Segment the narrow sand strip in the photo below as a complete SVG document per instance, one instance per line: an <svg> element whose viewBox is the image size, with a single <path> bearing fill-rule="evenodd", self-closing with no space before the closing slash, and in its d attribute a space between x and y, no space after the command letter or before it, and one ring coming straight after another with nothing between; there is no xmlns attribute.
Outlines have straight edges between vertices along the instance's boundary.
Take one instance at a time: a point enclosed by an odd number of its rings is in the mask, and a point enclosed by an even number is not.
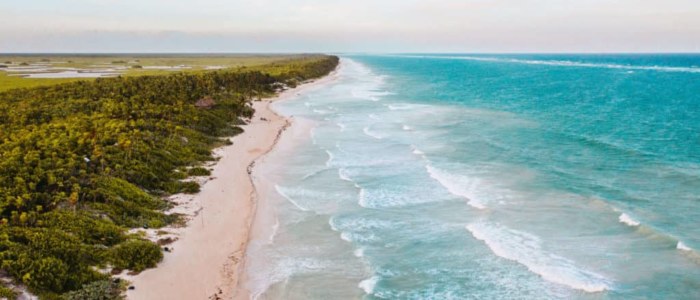
<svg viewBox="0 0 700 300"><path fill-rule="evenodd" d="M328 82L331 75L315 81L286 91L274 98L253 102L255 114L250 123L242 127L246 131L232 139L233 145L222 147L214 151L219 160L213 167L212 174L202 186L201 192L195 195L177 195L172 198L179 205L172 210L192 216L185 228L162 228L161 230L171 232L176 241L168 246L173 251L164 253L164 258L157 268L147 270L135 276L123 275L119 277L130 280L135 289L127 291L127 299L240 299L248 299L246 291L237 292L237 288L253 220L255 213L256 201L255 192L250 176L256 160L271 150L290 121L274 113L269 106L271 102L282 100L297 96L302 90ZM153 239L157 239L153 229L146 234Z"/></svg>

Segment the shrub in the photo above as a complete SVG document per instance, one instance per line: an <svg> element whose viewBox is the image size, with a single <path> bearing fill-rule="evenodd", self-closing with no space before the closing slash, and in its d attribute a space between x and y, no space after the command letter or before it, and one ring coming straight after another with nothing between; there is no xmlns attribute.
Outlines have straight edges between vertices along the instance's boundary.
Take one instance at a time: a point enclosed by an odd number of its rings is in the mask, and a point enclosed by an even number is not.
<svg viewBox="0 0 700 300"><path fill-rule="evenodd" d="M100 280L84 285L81 289L64 294L62 298L68 300L119 300L124 298L121 294L121 287L118 281Z"/></svg>
<svg viewBox="0 0 700 300"><path fill-rule="evenodd" d="M10 300L15 300L17 297L17 293L12 289L8 287L0 285L0 298Z"/></svg>
<svg viewBox="0 0 700 300"><path fill-rule="evenodd" d="M167 193L172 194L183 193L190 194L194 194L200 192L200 187L198 183L190 181L183 181L185 182L177 181L172 181L164 185L164 188Z"/></svg>
<svg viewBox="0 0 700 300"><path fill-rule="evenodd" d="M46 288L51 290L55 290L59 291L64 289L64 285L68 274L68 266L62 261L53 257L46 257L38 260L33 260L32 264L28 264L28 268L22 278L22 280L29 288L37 290Z"/></svg>
<svg viewBox="0 0 700 300"><path fill-rule="evenodd" d="M207 169L202 167L193 167L188 170L188 175L193 176L208 176L212 173Z"/></svg>
<svg viewBox="0 0 700 300"><path fill-rule="evenodd" d="M156 244L149 241L139 240L130 240L115 247L111 250L110 257L111 262L114 267L120 269L128 269L133 271L140 272L147 268L155 267L162 259L163 255L160 247Z"/></svg>
<svg viewBox="0 0 700 300"><path fill-rule="evenodd" d="M183 193L190 194L194 194L199 192L200 190L200 186L198 183L189 181L190 182L182 182L181 185L180 191Z"/></svg>
<svg viewBox="0 0 700 300"><path fill-rule="evenodd" d="M124 240L124 229L110 221L99 218L86 212L77 211L77 212L65 210L57 210L42 215L39 219L40 226L47 228L55 228L71 234L80 238L83 242L95 245L97 244L109 246L120 243Z"/></svg>
<svg viewBox="0 0 700 300"><path fill-rule="evenodd" d="M132 65L131 68L136 69L141 69L144 67L140 65Z"/></svg>

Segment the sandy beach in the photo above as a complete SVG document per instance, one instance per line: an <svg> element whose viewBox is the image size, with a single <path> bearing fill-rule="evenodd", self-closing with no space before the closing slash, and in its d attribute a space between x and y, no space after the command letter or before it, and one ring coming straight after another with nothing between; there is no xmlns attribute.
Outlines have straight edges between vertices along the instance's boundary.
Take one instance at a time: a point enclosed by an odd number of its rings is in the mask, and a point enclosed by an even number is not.
<svg viewBox="0 0 700 300"><path fill-rule="evenodd" d="M222 147L214 150L214 155L220 159L212 167L212 174L204 178L194 178L202 183L200 193L193 195L173 195L170 200L177 204L170 212L182 213L189 218L186 227L139 230L152 240L170 238L176 241L167 245L169 251L164 252L164 259L157 267L133 276L124 274L118 276L130 281L133 288L126 293L128 299L249 299L246 291L238 288L251 227L255 216L257 197L250 175L257 161L272 149L282 133L290 123L288 119L278 115L270 107L270 103L296 97L306 89L329 82L334 77L333 73L325 77L283 92L276 97L254 102L255 114L249 123L243 127L245 132L232 138L233 145Z"/></svg>

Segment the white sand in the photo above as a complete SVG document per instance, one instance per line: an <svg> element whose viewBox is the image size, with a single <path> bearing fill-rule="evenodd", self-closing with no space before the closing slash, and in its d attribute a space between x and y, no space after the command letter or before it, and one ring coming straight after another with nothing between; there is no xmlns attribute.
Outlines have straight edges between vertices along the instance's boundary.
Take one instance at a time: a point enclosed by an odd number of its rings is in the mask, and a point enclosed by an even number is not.
<svg viewBox="0 0 700 300"><path fill-rule="evenodd" d="M172 198L178 205L172 210L191 216L185 228L160 228L172 234L156 236L156 230L149 230L146 234L153 239L169 236L179 239L168 246L173 252L164 252L164 259L156 268L147 270L135 276L122 275L121 277L131 281L135 289L127 291L127 299L248 299L247 291L238 288L238 284L253 221L256 207L256 193L249 175L252 171L256 161L272 149L280 135L289 124L289 120L278 115L268 107L271 102L297 96L302 90L328 82L331 75L324 78L281 93L278 97L255 102L254 107L256 112L250 123L244 126L245 132L233 138L233 145L217 149L214 154L221 158L213 167L212 174L202 186L201 192L195 195L177 195Z"/></svg>

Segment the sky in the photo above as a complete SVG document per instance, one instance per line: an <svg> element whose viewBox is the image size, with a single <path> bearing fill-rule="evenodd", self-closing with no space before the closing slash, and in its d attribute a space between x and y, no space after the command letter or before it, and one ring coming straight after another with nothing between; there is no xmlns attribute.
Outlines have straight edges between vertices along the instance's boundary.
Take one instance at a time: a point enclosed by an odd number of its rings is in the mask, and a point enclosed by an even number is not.
<svg viewBox="0 0 700 300"><path fill-rule="evenodd" d="M540 52L700 52L700 0L349 0L38 0L0 0L0 52L272 52L370 52L443 52L479 53L509 52L523 53Z"/></svg>

